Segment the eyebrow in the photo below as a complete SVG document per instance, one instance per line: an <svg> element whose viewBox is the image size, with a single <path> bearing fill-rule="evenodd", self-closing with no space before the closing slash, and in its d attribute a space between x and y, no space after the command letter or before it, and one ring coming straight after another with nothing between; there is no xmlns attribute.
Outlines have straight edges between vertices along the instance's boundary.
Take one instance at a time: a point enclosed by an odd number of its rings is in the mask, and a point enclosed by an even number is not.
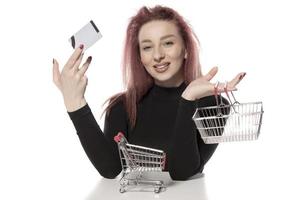
<svg viewBox="0 0 300 200"><path fill-rule="evenodd" d="M159 40L163 40L170 37L177 37L175 35L171 34L167 35L166 35L160 38L162 39ZM143 40L142 39L141 43L152 42L151 40L147 39Z"/></svg>

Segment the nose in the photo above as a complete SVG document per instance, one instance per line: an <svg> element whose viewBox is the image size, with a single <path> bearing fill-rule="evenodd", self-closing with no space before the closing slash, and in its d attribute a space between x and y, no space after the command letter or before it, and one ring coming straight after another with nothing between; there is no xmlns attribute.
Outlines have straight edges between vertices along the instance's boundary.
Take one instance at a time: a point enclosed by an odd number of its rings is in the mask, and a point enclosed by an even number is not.
<svg viewBox="0 0 300 200"><path fill-rule="evenodd" d="M157 48L155 48L153 57L154 59L154 61L159 62L163 59L165 58L165 54L161 48L159 47Z"/></svg>

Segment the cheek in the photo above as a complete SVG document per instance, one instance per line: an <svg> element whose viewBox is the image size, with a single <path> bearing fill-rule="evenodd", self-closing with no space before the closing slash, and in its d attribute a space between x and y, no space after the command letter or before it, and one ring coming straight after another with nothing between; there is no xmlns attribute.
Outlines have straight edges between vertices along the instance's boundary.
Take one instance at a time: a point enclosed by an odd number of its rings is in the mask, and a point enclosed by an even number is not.
<svg viewBox="0 0 300 200"><path fill-rule="evenodd" d="M151 63L151 56L149 54L141 53L140 55L142 64L146 67Z"/></svg>
<svg viewBox="0 0 300 200"><path fill-rule="evenodd" d="M180 48L174 48L170 50L169 53L169 57L171 57L173 59L183 59L184 55L184 50Z"/></svg>

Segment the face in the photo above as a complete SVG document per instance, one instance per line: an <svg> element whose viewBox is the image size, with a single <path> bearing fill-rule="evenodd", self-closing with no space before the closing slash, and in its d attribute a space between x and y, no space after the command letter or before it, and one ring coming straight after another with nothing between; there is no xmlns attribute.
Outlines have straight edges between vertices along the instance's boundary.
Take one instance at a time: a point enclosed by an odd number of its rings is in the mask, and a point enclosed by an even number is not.
<svg viewBox="0 0 300 200"><path fill-rule="evenodd" d="M155 84L166 87L175 87L180 85L184 81L183 74L183 61L186 56L183 40L181 36L178 31L177 26L173 22L169 21L158 20L156 21L151 21L143 25L140 30L138 35L139 45L140 54L142 63L147 71L154 79Z"/></svg>

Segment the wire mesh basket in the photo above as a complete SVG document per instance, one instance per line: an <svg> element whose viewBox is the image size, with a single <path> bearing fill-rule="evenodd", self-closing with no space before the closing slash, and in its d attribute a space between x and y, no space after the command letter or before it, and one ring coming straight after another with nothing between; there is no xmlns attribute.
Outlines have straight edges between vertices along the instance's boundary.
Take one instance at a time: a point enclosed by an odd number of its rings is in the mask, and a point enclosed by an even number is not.
<svg viewBox="0 0 300 200"><path fill-rule="evenodd" d="M214 92L217 105L208 107L197 108L192 118L194 121L204 143L208 144L226 142L241 141L254 140L258 139L262 122L263 111L263 107L262 102L239 103L235 98L232 91L230 93L234 101L232 102L229 94L227 88L227 82L224 89L230 104L225 104L221 95L218 95L218 82L215 86Z"/></svg>
<svg viewBox="0 0 300 200"><path fill-rule="evenodd" d="M130 144L127 141L123 133L119 132L114 138L115 142L117 142L119 151L120 159L122 167L122 176L120 180L120 192L122 193L128 190L129 187L140 186L149 188L149 187L153 188L155 193L159 193L165 187L163 181L159 180L151 180L142 176L144 172L161 172L165 167L166 159L166 155L163 151L156 149Z"/></svg>

